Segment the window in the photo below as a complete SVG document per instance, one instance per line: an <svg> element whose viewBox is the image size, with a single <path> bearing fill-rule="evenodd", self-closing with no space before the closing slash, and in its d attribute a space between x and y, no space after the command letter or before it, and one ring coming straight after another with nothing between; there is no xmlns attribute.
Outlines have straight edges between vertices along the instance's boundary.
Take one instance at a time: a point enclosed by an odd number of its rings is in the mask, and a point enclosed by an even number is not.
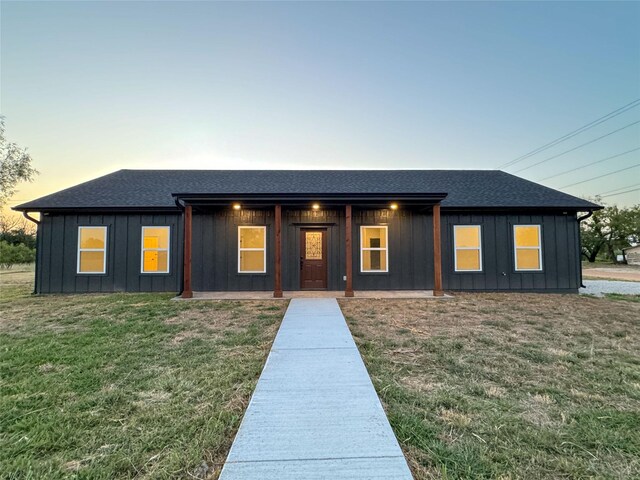
<svg viewBox="0 0 640 480"><path fill-rule="evenodd" d="M143 273L169 273L170 227L166 226L142 226L142 233L141 271Z"/></svg>
<svg viewBox="0 0 640 480"><path fill-rule="evenodd" d="M386 226L361 226L360 232L361 258L361 272L388 272L388 230Z"/></svg>
<svg viewBox="0 0 640 480"><path fill-rule="evenodd" d="M541 230L540 225L514 225L514 239L515 261L515 271L542 271Z"/></svg>
<svg viewBox="0 0 640 480"><path fill-rule="evenodd" d="M481 234L481 227L478 225L454 225L454 232L455 258L454 260L456 272L474 272L482 271L482 257Z"/></svg>
<svg viewBox="0 0 640 480"><path fill-rule="evenodd" d="M239 259L238 270L239 273L266 273L266 226L238 226L238 255Z"/></svg>
<svg viewBox="0 0 640 480"><path fill-rule="evenodd" d="M106 248L107 226L101 226L94 227L84 226L80 226L78 229L78 246L77 273L88 274L102 274L106 273Z"/></svg>

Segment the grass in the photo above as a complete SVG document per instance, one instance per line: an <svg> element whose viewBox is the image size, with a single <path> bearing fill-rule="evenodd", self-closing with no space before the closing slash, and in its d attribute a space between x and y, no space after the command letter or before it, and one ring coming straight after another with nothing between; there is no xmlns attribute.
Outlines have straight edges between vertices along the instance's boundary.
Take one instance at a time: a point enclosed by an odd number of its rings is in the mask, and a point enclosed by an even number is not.
<svg viewBox="0 0 640 480"><path fill-rule="evenodd" d="M605 298L606 297L613 300L628 301L626 302L640 303L640 295L628 295L609 293L611 294L605 294Z"/></svg>
<svg viewBox="0 0 640 480"><path fill-rule="evenodd" d="M341 301L341 305L390 420L416 479L606 478L611 479L640 478L640 297L611 295L601 299L575 295L461 294L450 300Z"/></svg>
<svg viewBox="0 0 640 480"><path fill-rule="evenodd" d="M597 260L594 262L589 262L585 260L581 261L583 269L590 268L600 268L604 267L609 268L614 268L619 267L623 264L618 264L614 263L611 261L605 261Z"/></svg>
<svg viewBox="0 0 640 480"><path fill-rule="evenodd" d="M32 296L28 269L24 274L2 272L0 295L0 390L0 478L15 479L66 478L215 478L224 459L264 363L285 307L285 302L172 302L168 294L136 294Z"/></svg>

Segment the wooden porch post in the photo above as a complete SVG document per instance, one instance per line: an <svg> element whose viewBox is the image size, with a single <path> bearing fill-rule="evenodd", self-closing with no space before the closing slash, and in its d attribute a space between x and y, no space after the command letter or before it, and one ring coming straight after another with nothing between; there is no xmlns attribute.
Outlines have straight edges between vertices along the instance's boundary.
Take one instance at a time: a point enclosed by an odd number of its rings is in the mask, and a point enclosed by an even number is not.
<svg viewBox="0 0 640 480"><path fill-rule="evenodd" d="M273 296L276 298L283 298L281 271L281 252L282 248L281 241L281 205L277 204L275 207L275 252L274 281L274 292Z"/></svg>
<svg viewBox="0 0 640 480"><path fill-rule="evenodd" d="M184 258L183 281L183 287L182 298L192 298L193 296L191 281L192 279L192 221L192 205L185 205L184 228Z"/></svg>
<svg viewBox="0 0 640 480"><path fill-rule="evenodd" d="M352 255L352 205L346 205L346 219L345 223L346 233L346 239L345 246L346 250L345 254L346 260L346 282L345 297L354 297L352 277L353 276Z"/></svg>
<svg viewBox="0 0 640 480"><path fill-rule="evenodd" d="M433 231L434 275L434 288L433 292L434 296L443 296L442 283L442 272L441 249L441 232L440 203L433 205Z"/></svg>

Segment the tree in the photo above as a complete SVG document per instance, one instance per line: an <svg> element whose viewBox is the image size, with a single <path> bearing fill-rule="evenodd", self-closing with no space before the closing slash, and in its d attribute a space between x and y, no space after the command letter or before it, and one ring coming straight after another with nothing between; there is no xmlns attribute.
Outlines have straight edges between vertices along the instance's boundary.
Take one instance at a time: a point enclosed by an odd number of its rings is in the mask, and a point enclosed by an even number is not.
<svg viewBox="0 0 640 480"><path fill-rule="evenodd" d="M4 241L12 245L24 245L33 250L36 246L36 238L35 234L27 231L23 229L17 229L9 231L0 232L0 241Z"/></svg>
<svg viewBox="0 0 640 480"><path fill-rule="evenodd" d="M617 264L617 252L631 246L640 243L640 205L636 205L632 207L624 209L619 209L615 208L611 215L611 234L607 245L610 258Z"/></svg>
<svg viewBox="0 0 640 480"><path fill-rule="evenodd" d="M0 212L0 233L4 233L14 231L23 231L31 235L35 235L37 227L35 223L27 219L22 215L16 212Z"/></svg>
<svg viewBox="0 0 640 480"><path fill-rule="evenodd" d="M22 216L13 214L0 213L0 240L3 240L13 245L23 244L30 248L35 248L36 244L36 225Z"/></svg>
<svg viewBox="0 0 640 480"><path fill-rule="evenodd" d="M595 262L598 256L603 254L617 264L616 252L640 242L640 204L627 208L620 208L614 205L595 212L591 217L581 223L581 238L582 242L581 249L582 255L590 262Z"/></svg>
<svg viewBox="0 0 640 480"><path fill-rule="evenodd" d="M0 117L0 207L6 204L16 191L16 187L19 182L26 181L32 181L33 177L38 173L32 166L32 158L25 148L20 147L16 144L7 142L5 135L5 122L4 117Z"/></svg>
<svg viewBox="0 0 640 480"><path fill-rule="evenodd" d="M606 217L605 210L594 211L592 216L580 223L581 235L581 253L591 264L595 261L602 248L606 242Z"/></svg>

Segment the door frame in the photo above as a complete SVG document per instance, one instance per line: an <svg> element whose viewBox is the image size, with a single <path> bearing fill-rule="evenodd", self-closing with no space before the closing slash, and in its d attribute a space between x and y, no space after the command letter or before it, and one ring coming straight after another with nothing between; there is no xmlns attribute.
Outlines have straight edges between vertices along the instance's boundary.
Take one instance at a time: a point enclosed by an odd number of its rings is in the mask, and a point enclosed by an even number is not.
<svg viewBox="0 0 640 480"><path fill-rule="evenodd" d="M298 286L299 290L316 291L328 290L329 281L328 273L329 267L328 250L329 252L328 243L328 227L320 227L310 226L308 227L301 227L299 230L299 240L298 244L299 248L298 277L299 277ZM305 247L305 231L318 231L322 233L322 245L323 253L322 251L324 266L324 287L320 288L304 288L303 285L302 264Z"/></svg>

